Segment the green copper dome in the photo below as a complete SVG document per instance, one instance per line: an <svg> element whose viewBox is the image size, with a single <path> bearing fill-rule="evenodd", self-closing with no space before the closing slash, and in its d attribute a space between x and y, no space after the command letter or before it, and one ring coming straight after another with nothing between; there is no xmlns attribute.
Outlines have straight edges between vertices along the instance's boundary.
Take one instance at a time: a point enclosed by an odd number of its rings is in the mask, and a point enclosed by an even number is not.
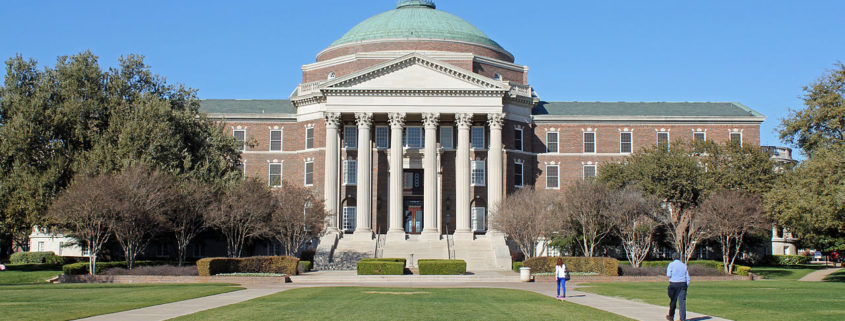
<svg viewBox="0 0 845 321"><path fill-rule="evenodd" d="M436 9L433 1L427 0L405 0L398 3L397 8L371 17L360 23L347 32L344 36L332 43L330 47L351 43L383 39L430 39L453 40L483 45L499 50L506 51L499 44L492 40L479 29L460 17Z"/></svg>

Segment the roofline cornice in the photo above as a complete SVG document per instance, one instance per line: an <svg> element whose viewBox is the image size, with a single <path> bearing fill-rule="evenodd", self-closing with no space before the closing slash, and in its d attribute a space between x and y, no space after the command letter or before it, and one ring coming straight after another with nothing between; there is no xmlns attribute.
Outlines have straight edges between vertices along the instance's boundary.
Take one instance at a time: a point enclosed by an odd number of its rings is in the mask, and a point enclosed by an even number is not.
<svg viewBox="0 0 845 321"><path fill-rule="evenodd" d="M536 123L571 122L605 122L628 123L658 122L681 123L736 123L759 124L765 121L767 117L761 116L624 116L620 115L606 116L576 115L532 115L532 120Z"/></svg>
<svg viewBox="0 0 845 321"><path fill-rule="evenodd" d="M291 120L296 121L297 117L297 114L279 113L206 113L208 119L216 121L231 121L246 120L250 121L259 120Z"/></svg>
<svg viewBox="0 0 845 321"><path fill-rule="evenodd" d="M334 45L327 48L319 52L316 56L318 58L322 55L330 51L341 48L382 42L403 42L426 41L448 42L472 45L489 49L506 55L513 61L515 56L503 48L473 42L447 39L425 38L385 38L383 39L378 39L359 41Z"/></svg>

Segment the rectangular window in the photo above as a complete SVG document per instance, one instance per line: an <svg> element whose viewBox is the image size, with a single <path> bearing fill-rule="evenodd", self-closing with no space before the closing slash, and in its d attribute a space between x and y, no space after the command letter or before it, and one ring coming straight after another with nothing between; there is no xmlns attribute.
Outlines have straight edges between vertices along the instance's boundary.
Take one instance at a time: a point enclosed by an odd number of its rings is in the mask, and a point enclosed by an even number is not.
<svg viewBox="0 0 845 321"><path fill-rule="evenodd" d="M282 149L282 131L280 130L271 130L270 133L270 151L281 151Z"/></svg>
<svg viewBox="0 0 845 321"><path fill-rule="evenodd" d="M632 133L630 132L621 132L620 135L620 153L631 153L632 151Z"/></svg>
<svg viewBox="0 0 845 321"><path fill-rule="evenodd" d="M43 252L45 249L45 242L39 240L37 248L38 252Z"/></svg>
<svg viewBox="0 0 845 321"><path fill-rule="evenodd" d="M309 149L314 148L313 142L314 140L314 128L312 127L307 127L305 133L305 149Z"/></svg>
<svg viewBox="0 0 845 321"><path fill-rule="evenodd" d="M389 128L386 126L376 126L375 132L376 144L376 148L389 148Z"/></svg>
<svg viewBox="0 0 845 321"><path fill-rule="evenodd" d="M356 185L357 179L357 160L343 160L343 185Z"/></svg>
<svg viewBox="0 0 845 321"><path fill-rule="evenodd" d="M485 186L485 160L473 160L471 163L471 186Z"/></svg>
<svg viewBox="0 0 845 321"><path fill-rule="evenodd" d="M233 135L236 141L237 146L241 147L241 151L245 151L246 150L245 137L245 130L233 130Z"/></svg>
<svg viewBox="0 0 845 321"><path fill-rule="evenodd" d="M515 129L514 132L514 148L517 150L522 151L523 149L523 130L521 129Z"/></svg>
<svg viewBox="0 0 845 321"><path fill-rule="evenodd" d="M269 163L269 173L268 182L269 186L274 187L278 187L282 185L282 163Z"/></svg>
<svg viewBox="0 0 845 321"><path fill-rule="evenodd" d="M448 149L454 149L454 138L453 127L444 126L440 128L440 144L441 148Z"/></svg>
<svg viewBox="0 0 845 321"><path fill-rule="evenodd" d="M733 132L731 133L730 134L730 143L733 144L737 145L741 147L742 145L742 134L739 132Z"/></svg>
<svg viewBox="0 0 845 321"><path fill-rule="evenodd" d="M314 165L313 161L306 161L305 164L304 180L304 184L307 186L313 185L313 165Z"/></svg>
<svg viewBox="0 0 845 321"><path fill-rule="evenodd" d="M546 140L547 152L550 153L558 153L559 151L558 132L547 132L546 135Z"/></svg>
<svg viewBox="0 0 845 321"><path fill-rule="evenodd" d="M695 143L704 142L706 138L706 136L705 132L694 132L693 135L693 140Z"/></svg>
<svg viewBox="0 0 845 321"><path fill-rule="evenodd" d="M486 145L485 142L485 135L483 126L475 126L471 128L471 148L476 149L484 149Z"/></svg>
<svg viewBox="0 0 845 321"><path fill-rule="evenodd" d="M343 208L342 227L344 231L354 231L356 223L356 207L348 206Z"/></svg>
<svg viewBox="0 0 845 321"><path fill-rule="evenodd" d="M667 132L658 132L657 135L657 144L659 147L668 148L669 144L669 133Z"/></svg>
<svg viewBox="0 0 845 321"><path fill-rule="evenodd" d="M423 148L423 132L422 127L407 127L405 130L405 134L403 139L405 147L410 148Z"/></svg>
<svg viewBox="0 0 845 321"><path fill-rule="evenodd" d="M486 231L486 207L471 207L471 220L472 224L471 229L472 227L473 232L482 232Z"/></svg>
<svg viewBox="0 0 845 321"><path fill-rule="evenodd" d="M357 127L353 126L345 126L344 129L344 146L347 148L357 148Z"/></svg>
<svg viewBox="0 0 845 321"><path fill-rule="evenodd" d="M582 179L586 180L587 179L594 178L596 175L596 165L584 165L583 168Z"/></svg>
<svg viewBox="0 0 845 321"><path fill-rule="evenodd" d="M594 153L596 152L595 147L596 146L595 133L593 132L587 132L583 133L583 152L586 153Z"/></svg>
<svg viewBox="0 0 845 321"><path fill-rule="evenodd" d="M546 165L546 189L559 189L559 165Z"/></svg>
<svg viewBox="0 0 845 321"><path fill-rule="evenodd" d="M524 183L523 179L524 171L524 164L522 163L514 163L514 186L517 187L522 187Z"/></svg>

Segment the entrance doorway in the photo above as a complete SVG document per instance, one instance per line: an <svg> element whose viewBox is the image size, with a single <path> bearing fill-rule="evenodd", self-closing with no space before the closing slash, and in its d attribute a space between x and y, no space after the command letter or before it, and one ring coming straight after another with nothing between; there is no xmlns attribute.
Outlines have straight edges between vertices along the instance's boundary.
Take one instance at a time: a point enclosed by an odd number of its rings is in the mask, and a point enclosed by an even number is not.
<svg viewBox="0 0 845 321"><path fill-rule="evenodd" d="M423 201L420 199L410 199L406 197L405 201L404 212L404 224L405 232L411 234L421 234L423 227Z"/></svg>

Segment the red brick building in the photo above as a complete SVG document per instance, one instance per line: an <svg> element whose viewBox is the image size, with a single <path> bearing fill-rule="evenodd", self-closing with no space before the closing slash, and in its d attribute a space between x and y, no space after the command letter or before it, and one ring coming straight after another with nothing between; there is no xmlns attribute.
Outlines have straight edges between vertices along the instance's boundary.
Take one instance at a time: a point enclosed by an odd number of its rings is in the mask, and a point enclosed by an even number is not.
<svg viewBox="0 0 845 321"><path fill-rule="evenodd" d="M680 139L737 140L744 144L759 145L759 127L765 117L740 103L584 102L546 102L537 97L527 79L528 67L514 63L514 56L463 19L436 9L431 0L400 1L396 9L368 18L317 55L316 62L302 66L302 81L287 100L203 100L201 109L224 124L227 131L244 144L243 165L246 175L262 178L275 187L285 180L311 186L326 197L328 232L320 239L316 261L325 268L341 267L359 257L407 257L413 262L420 258L458 258L467 260L469 269L510 269L510 258L504 235L488 228L489 211L513 190L526 187L558 189L574 180L596 175L603 163L617 160L644 146Z"/></svg>

